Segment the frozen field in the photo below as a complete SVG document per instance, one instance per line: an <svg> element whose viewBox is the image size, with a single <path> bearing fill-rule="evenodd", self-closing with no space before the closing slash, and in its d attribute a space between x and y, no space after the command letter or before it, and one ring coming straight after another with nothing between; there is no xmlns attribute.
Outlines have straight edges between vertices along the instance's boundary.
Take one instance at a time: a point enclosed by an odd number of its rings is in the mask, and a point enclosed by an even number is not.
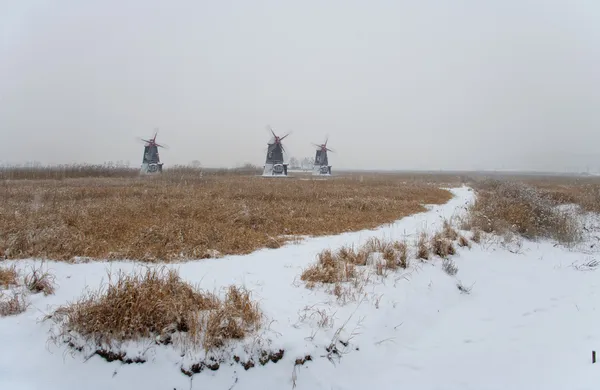
<svg viewBox="0 0 600 390"><path fill-rule="evenodd" d="M228 352L249 353L258 345L274 350L284 349L283 359L246 370L239 364L222 364L217 371L205 370L191 377L182 374L181 369L194 362L194 355L181 356L173 349L151 343L124 346L128 352L144 357L146 364L108 363L98 356L89 357L48 341L53 330L51 321L40 321L55 308L77 298L85 288L96 289L106 280L107 270L128 272L142 265L129 262L95 262L76 264L49 262L46 266L56 275L57 293L46 297L41 294L31 296L31 305L25 313L0 319L0 389L146 389L176 390L193 389L337 389L598 389L600 385L600 364L591 364L592 350L600 350L600 276L591 264L598 256L594 246L600 236L594 215L584 221L589 231L583 243L574 248L565 248L550 241L503 244L502 239L487 236L470 248L462 248L452 258L460 270L454 277L444 273L439 257L425 262L413 260L409 269L396 271L385 277L373 277L362 298L342 305L322 288L307 289L300 280L301 271L315 261L315 256L324 249L364 243L370 237L414 240L420 232L439 229L444 219L459 215L475 195L465 187L451 190L456 196L447 203L374 230L308 239L276 249L266 249L246 255L168 265L178 268L182 278L211 291L233 283L246 286L258 300L268 320L260 334ZM333 322L326 325L319 324L317 310L328 315ZM301 365L295 365L295 360L309 355L312 359ZM34 261L17 261L18 268L25 268ZM470 294L457 289L457 283L470 288ZM326 348L334 344L338 353L327 352Z"/></svg>

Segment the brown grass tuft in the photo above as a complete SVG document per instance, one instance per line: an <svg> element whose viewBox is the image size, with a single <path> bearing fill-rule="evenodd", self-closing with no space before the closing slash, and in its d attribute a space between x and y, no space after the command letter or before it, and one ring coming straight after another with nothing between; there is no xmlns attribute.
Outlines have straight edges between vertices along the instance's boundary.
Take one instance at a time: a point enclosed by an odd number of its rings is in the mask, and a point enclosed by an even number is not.
<svg viewBox="0 0 600 390"><path fill-rule="evenodd" d="M394 270L398 268L400 262L399 259L399 255L398 253L392 245L391 245L387 247L386 247L384 251L382 252L382 256L385 261L384 266L388 269Z"/></svg>
<svg viewBox="0 0 600 390"><path fill-rule="evenodd" d="M448 220L444 220L442 233L443 237L452 241L457 240L459 235L452 225Z"/></svg>
<svg viewBox="0 0 600 390"><path fill-rule="evenodd" d="M199 173L183 169L166 172L156 177L122 177L117 174L102 178L84 178L53 180L22 180L4 181L0 187L0 255L9 258L38 258L70 261L77 257L88 257L94 259L134 259L146 261L173 261L206 257L212 251L223 255L244 254L266 247L276 247L287 242L285 237L334 234L372 228L424 210L422 204L442 204L452 198L450 193L424 181L391 175L368 175L340 177L322 180L268 180L251 176Z"/></svg>
<svg viewBox="0 0 600 390"><path fill-rule="evenodd" d="M42 271L41 265L38 269L35 265L31 267L31 272L26 275L24 279L24 283L28 290L35 294L43 292L45 296L53 294L55 290L55 276L47 271Z"/></svg>
<svg viewBox="0 0 600 390"><path fill-rule="evenodd" d="M408 253L407 244L404 242L398 242L398 241L394 243L394 247L397 252L398 258L398 264L401 268L405 269L409 267Z"/></svg>
<svg viewBox="0 0 600 390"><path fill-rule="evenodd" d="M429 248L427 245L427 234L424 232L422 232L419 237L417 244L417 258L420 259L425 260L429 259Z"/></svg>
<svg viewBox="0 0 600 390"><path fill-rule="evenodd" d="M25 295L21 292L13 291L13 294L11 298L6 298L5 294L0 292L0 317L7 316L16 315L21 313L25 311L29 305Z"/></svg>
<svg viewBox="0 0 600 390"><path fill-rule="evenodd" d="M363 248L356 250L352 247L345 246L336 251L336 256L342 261L354 265L358 266L362 266L366 265L370 252Z"/></svg>
<svg viewBox="0 0 600 390"><path fill-rule="evenodd" d="M312 284L319 283L331 284L348 281L355 276L354 264L350 261L356 258L357 256L349 254L350 249L346 248L342 248L336 255L329 250L324 250L317 255L317 263L307 268L301 275L301 280ZM343 256L338 255L341 252Z"/></svg>
<svg viewBox="0 0 600 390"><path fill-rule="evenodd" d="M229 339L241 339L259 326L261 315L257 304L251 301L249 292L233 286L229 288L224 301L219 300L217 296L200 291L191 285L181 280L177 272L163 268L149 268L144 272L129 275L121 272L114 278L109 276L109 284L106 291L100 290L87 293L77 301L57 309L51 318L61 326L64 335L74 331L86 340L92 340L98 345L110 345L115 341L135 340L145 338L154 340L158 339L165 343L174 343L172 335L180 331L179 343L187 343L209 349L221 346Z"/></svg>
<svg viewBox="0 0 600 390"><path fill-rule="evenodd" d="M431 249L434 254L440 257L445 258L456 253L454 246L451 240L445 237L445 232L440 233L438 232L432 237L431 242Z"/></svg>
<svg viewBox="0 0 600 390"><path fill-rule="evenodd" d="M14 264L9 267L0 267L0 287L7 288L18 285L18 272Z"/></svg>
<svg viewBox="0 0 600 390"><path fill-rule="evenodd" d="M258 329L261 321L261 313L256 302L251 301L250 292L244 289L234 286L230 286L224 301L217 309L210 312L207 320L204 344L204 348L206 351L224 346L228 340L236 340L243 339L249 331L253 331Z"/></svg>

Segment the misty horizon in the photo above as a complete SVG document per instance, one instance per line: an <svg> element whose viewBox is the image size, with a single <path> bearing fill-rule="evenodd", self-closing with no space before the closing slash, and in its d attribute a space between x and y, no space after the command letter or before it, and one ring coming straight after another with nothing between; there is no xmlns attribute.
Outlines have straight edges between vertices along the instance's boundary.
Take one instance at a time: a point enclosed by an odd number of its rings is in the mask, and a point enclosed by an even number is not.
<svg viewBox="0 0 600 390"><path fill-rule="evenodd" d="M47 164L129 162L132 168L141 164L143 145L136 138L148 138L159 128L157 142L170 145L159 153L166 168L198 160L204 167L236 167L247 163L262 166L270 136L265 126L271 125L278 135L293 132L284 142L288 157L314 158L315 146L329 137L330 163L335 169L444 170L600 171L600 104L600 39L600 5L587 1L507 1L490 4L472 1L428 5L421 2L349 1L286 3L274 1L230 2L89 1L10 0L0 5L0 164L23 164L31 160Z"/></svg>

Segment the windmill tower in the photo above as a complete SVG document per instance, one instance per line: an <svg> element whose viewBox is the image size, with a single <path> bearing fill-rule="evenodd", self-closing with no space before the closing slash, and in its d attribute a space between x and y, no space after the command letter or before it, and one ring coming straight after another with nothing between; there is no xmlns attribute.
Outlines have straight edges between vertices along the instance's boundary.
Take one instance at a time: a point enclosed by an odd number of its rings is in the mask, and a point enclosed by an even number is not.
<svg viewBox="0 0 600 390"><path fill-rule="evenodd" d="M288 164L284 162L284 154L285 150L281 141L291 134L289 133L282 137L277 136L274 132L272 128L268 127L273 136L272 140L268 144L266 159L263 172L263 176L287 176L287 168Z"/></svg>
<svg viewBox="0 0 600 390"><path fill-rule="evenodd" d="M156 143L157 131L153 138L148 140L139 138L145 143L141 169L141 173L157 173L162 172L163 162L161 164L158 149L159 147L163 148L167 148L166 145L161 145Z"/></svg>
<svg viewBox="0 0 600 390"><path fill-rule="evenodd" d="M313 175L331 175L331 166L328 162L328 158L327 151L333 152L333 150L327 148L328 137L323 144L319 145L313 143L313 145L317 147L315 159L313 167Z"/></svg>

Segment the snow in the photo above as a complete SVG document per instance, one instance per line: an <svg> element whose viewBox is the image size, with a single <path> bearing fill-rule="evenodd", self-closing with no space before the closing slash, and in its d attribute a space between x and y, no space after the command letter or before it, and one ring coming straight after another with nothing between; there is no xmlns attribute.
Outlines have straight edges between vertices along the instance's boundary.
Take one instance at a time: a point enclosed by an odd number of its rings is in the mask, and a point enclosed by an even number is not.
<svg viewBox="0 0 600 390"><path fill-rule="evenodd" d="M297 389L468 389L596 389L600 384L600 364L591 364L592 349L600 350L600 311L596 310L600 288L600 279L596 269L583 266L598 258L593 244L595 231L588 232L585 242L574 248L565 248L550 242L521 241L517 250L509 251L499 238L485 236L481 244L459 249L452 259L460 269L455 277L443 272L441 258L423 262L413 260L409 270L399 270L385 277L373 277L361 299L341 304L323 288L307 289L300 280L302 270L313 263L320 250L361 244L372 237L414 240L422 230L432 232L441 227L444 219L459 215L473 198L473 192L464 187L452 190L455 196L450 202L377 229L309 239L277 249L267 249L243 256L232 256L173 265L183 278L212 291L233 283L243 285L252 290L269 320L261 334L244 342L247 347L261 343L273 350L285 349L283 360L245 370L239 365L222 364L218 371L206 370L190 378L180 373L180 366L194 362L194 356L181 357L175 350L149 343L127 346L127 352L136 350L149 360L143 364L108 363L96 355L89 358L48 341L53 323L40 320L55 308L79 297L85 288L97 289L105 280L107 270L129 272L142 266L131 262L47 263L59 283L55 294L46 297L41 294L30 296L32 304L24 314L0 319L0 389L198 389L292 389L294 378ZM328 360L326 348L336 337L348 345L336 343L342 355ZM323 327L319 326L316 309L333 316L334 324ZM312 360L294 367L295 360L311 354ZM472 289L469 294L461 293L456 286L459 282ZM30 266L35 260L16 261L20 269ZM594 216L588 215L586 220L590 227Z"/></svg>

